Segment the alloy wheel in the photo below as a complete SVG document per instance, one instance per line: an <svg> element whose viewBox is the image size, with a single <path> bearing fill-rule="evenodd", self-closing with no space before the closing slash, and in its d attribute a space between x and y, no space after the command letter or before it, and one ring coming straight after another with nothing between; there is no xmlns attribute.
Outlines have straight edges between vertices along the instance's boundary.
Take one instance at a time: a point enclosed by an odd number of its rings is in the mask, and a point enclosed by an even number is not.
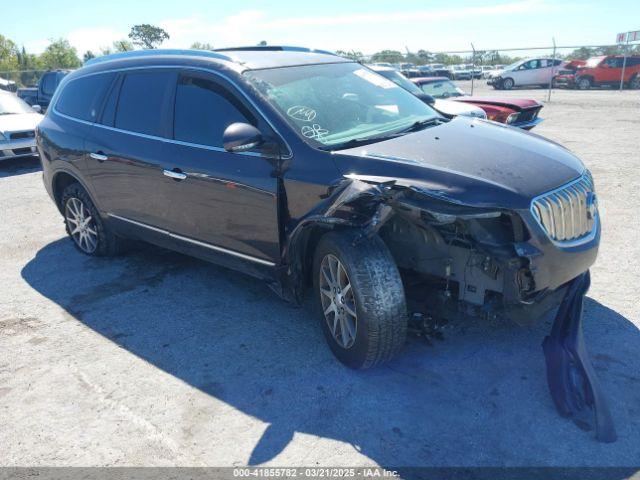
<svg viewBox="0 0 640 480"><path fill-rule="evenodd" d="M65 207L65 217L70 235L76 244L83 252L91 254L96 250L98 243L98 235L95 222L90 212L81 200L73 196L67 200Z"/></svg>
<svg viewBox="0 0 640 480"><path fill-rule="evenodd" d="M349 349L355 342L357 330L357 319L355 298L351 284L345 268L339 259L331 254L326 254L322 260L320 267L320 275L319 284L322 307L329 330L337 343L344 349Z"/></svg>

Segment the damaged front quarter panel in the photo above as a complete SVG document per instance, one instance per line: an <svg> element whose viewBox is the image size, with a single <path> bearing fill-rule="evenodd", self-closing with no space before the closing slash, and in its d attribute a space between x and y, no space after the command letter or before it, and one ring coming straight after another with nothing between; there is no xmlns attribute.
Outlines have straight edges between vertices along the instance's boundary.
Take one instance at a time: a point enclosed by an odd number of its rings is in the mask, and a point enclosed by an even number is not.
<svg viewBox="0 0 640 480"><path fill-rule="evenodd" d="M541 288L535 281L536 262L545 255L528 240L527 228L517 212L493 208L465 205L456 200L462 192L451 192L439 185L429 185L399 179L346 174L309 213L297 221L286 236L283 253L283 295L300 303L305 282L305 269L309 267L311 235L314 229L355 228L361 231L360 239L377 233L385 241L401 270L412 271L442 280L439 299L444 306L454 304L461 314L492 317L499 314L521 323L533 320L562 303L551 333L544 342L549 388L559 412L565 416L571 416L581 425L589 423L584 414L589 407L593 410L598 441L610 442L616 439L615 431L604 395L600 390L585 349L581 331L582 301L588 287L588 271L569 283L555 289ZM430 304L426 315L435 314L434 304ZM450 291L452 282L458 285L454 296ZM419 295L430 301L434 298L421 291ZM581 380L575 381L575 372L580 372ZM405 293L410 306L410 289Z"/></svg>

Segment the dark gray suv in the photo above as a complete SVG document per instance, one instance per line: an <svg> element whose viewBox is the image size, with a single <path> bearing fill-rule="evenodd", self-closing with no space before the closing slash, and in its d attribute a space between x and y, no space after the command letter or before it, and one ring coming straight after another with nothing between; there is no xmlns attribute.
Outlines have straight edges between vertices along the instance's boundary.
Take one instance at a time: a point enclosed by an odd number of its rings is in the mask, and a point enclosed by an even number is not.
<svg viewBox="0 0 640 480"><path fill-rule="evenodd" d="M283 47L253 47L216 51L140 51L101 57L65 77L36 133L46 188L63 216L68 233L79 250L88 255L112 255L121 251L126 238L142 240L212 261L268 281L281 296L299 302L307 284L312 286L323 330L334 354L351 368L366 368L391 358L403 344L411 318L452 318L461 313L482 318L504 316L519 321L538 317L558 304L571 280L586 272L596 257L601 229L592 179L582 162L562 146L514 128L461 116L448 121L410 93L362 65L325 52Z"/></svg>

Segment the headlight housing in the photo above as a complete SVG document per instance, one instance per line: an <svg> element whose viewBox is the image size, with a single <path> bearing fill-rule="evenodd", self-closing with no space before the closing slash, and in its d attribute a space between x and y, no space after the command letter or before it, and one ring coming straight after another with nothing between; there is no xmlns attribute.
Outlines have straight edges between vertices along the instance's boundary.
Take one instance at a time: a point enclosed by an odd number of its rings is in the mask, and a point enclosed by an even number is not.
<svg viewBox="0 0 640 480"><path fill-rule="evenodd" d="M520 114L519 112L516 112L511 114L507 117L506 122L507 124L511 124L515 123L518 119Z"/></svg>

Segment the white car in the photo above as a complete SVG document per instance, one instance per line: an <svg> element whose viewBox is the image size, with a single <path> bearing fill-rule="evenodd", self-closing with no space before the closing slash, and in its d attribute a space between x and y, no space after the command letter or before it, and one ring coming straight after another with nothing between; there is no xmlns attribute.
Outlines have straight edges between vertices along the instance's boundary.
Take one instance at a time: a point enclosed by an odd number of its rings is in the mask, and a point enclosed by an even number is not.
<svg viewBox="0 0 640 480"><path fill-rule="evenodd" d="M401 73L392 68L373 65L368 65L369 68L393 82L400 87L410 92L432 106L436 110L447 117L462 116L487 119L487 116L484 110L473 105L448 100L438 99L429 96ZM465 93L458 89L461 95ZM425 101L428 97L428 102Z"/></svg>
<svg viewBox="0 0 640 480"><path fill-rule="evenodd" d="M547 86L553 77L558 74L564 61L558 59L544 58L533 58L519 61L505 67L501 70L489 72L487 83L497 89L509 90L515 87L528 86Z"/></svg>
<svg viewBox="0 0 640 480"><path fill-rule="evenodd" d="M17 157L32 156L37 154L35 139L35 128L43 117L37 110L39 107L35 109L30 106L14 94L6 91L0 91L0 160Z"/></svg>

